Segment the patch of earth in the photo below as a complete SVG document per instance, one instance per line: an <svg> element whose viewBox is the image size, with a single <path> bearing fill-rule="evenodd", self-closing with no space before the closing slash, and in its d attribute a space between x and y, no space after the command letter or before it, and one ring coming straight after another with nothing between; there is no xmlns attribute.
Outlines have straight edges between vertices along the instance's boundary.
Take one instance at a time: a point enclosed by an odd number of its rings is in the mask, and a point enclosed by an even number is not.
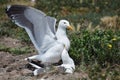
<svg viewBox="0 0 120 80"><path fill-rule="evenodd" d="M26 64L27 66L28 62L24 60L25 58L36 54L37 53L33 53L18 55L14 55L10 53L2 51L0 51L0 80L79 80L83 78L88 78L88 75L85 73L80 72L76 72L72 74L63 74L56 71L57 72L53 71L44 73L37 76L33 76L32 73L32 71L28 69L27 70ZM25 46L25 44L23 44L18 40L10 38L7 38L3 37L5 38L0 38L0 44L4 44L6 46L12 47Z"/></svg>
<svg viewBox="0 0 120 80"><path fill-rule="evenodd" d="M0 39L0 44L11 48L11 47L15 47L22 46L21 42L19 40L10 38L11 37L3 37L1 38Z"/></svg>

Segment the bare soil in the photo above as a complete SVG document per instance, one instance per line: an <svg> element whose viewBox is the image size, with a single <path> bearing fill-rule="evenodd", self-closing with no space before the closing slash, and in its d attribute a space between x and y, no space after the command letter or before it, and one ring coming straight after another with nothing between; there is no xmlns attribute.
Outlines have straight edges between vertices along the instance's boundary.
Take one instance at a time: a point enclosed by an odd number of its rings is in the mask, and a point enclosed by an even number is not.
<svg viewBox="0 0 120 80"><path fill-rule="evenodd" d="M57 72L49 72L41 74L37 76L33 76L32 71L28 69L27 70L26 64L27 66L28 62L24 60L25 58L35 54L37 53L31 53L19 55L12 54L8 52L0 51L0 80L79 80L83 78L88 78L88 75L85 73L79 72L75 72L72 74L64 74ZM17 39L13 39L9 37L3 37L1 38L0 39L0 44L4 45L8 47L12 47L25 46L25 44L24 44L18 40Z"/></svg>

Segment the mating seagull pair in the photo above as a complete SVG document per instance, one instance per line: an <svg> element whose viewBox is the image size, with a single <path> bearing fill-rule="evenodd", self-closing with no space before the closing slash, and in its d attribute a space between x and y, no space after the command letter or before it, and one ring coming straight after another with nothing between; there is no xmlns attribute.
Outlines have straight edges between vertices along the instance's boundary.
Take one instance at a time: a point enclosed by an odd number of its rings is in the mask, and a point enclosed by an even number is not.
<svg viewBox="0 0 120 80"><path fill-rule="evenodd" d="M7 15L9 16L14 23L20 27L24 28L28 34L31 40L38 52L38 55L35 55L27 58L24 60L28 60L28 63L37 68L33 71L34 76L35 75L38 75L40 70L44 69L43 68L34 64L35 63L29 62L29 61L34 59L40 61L40 64L45 64L43 65L48 66L54 63L58 63L61 59L63 63L58 67L63 67L65 69L64 73L73 73L75 69L75 65L73 59L69 56L68 51L70 46L70 42L66 34L66 29L72 29L72 28L67 20L60 20L59 22L57 32L55 28L56 23L56 19L52 17L48 16L44 13L41 11L34 8L22 5L9 5L6 10Z"/></svg>

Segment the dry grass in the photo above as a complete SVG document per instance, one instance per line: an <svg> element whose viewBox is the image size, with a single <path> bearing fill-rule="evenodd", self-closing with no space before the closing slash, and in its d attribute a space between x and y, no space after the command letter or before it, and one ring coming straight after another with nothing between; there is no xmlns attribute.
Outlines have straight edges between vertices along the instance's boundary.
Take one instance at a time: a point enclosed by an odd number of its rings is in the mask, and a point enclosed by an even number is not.
<svg viewBox="0 0 120 80"><path fill-rule="evenodd" d="M15 4L22 5L33 6L36 4L30 0L12 0L7 4Z"/></svg>
<svg viewBox="0 0 120 80"><path fill-rule="evenodd" d="M116 15L114 16L110 17L112 16L106 16L101 18L101 24L100 22L101 27L105 28L106 29L120 29L120 22L119 24L120 18Z"/></svg>

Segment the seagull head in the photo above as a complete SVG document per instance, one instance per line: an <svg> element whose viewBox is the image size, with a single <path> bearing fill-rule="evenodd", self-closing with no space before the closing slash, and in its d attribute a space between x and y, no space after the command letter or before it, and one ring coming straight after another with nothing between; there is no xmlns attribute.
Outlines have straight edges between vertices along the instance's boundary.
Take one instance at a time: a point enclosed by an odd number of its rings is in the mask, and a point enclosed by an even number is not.
<svg viewBox="0 0 120 80"><path fill-rule="evenodd" d="M67 20L60 20L59 25L60 27L64 29L73 30L73 28L69 23Z"/></svg>

